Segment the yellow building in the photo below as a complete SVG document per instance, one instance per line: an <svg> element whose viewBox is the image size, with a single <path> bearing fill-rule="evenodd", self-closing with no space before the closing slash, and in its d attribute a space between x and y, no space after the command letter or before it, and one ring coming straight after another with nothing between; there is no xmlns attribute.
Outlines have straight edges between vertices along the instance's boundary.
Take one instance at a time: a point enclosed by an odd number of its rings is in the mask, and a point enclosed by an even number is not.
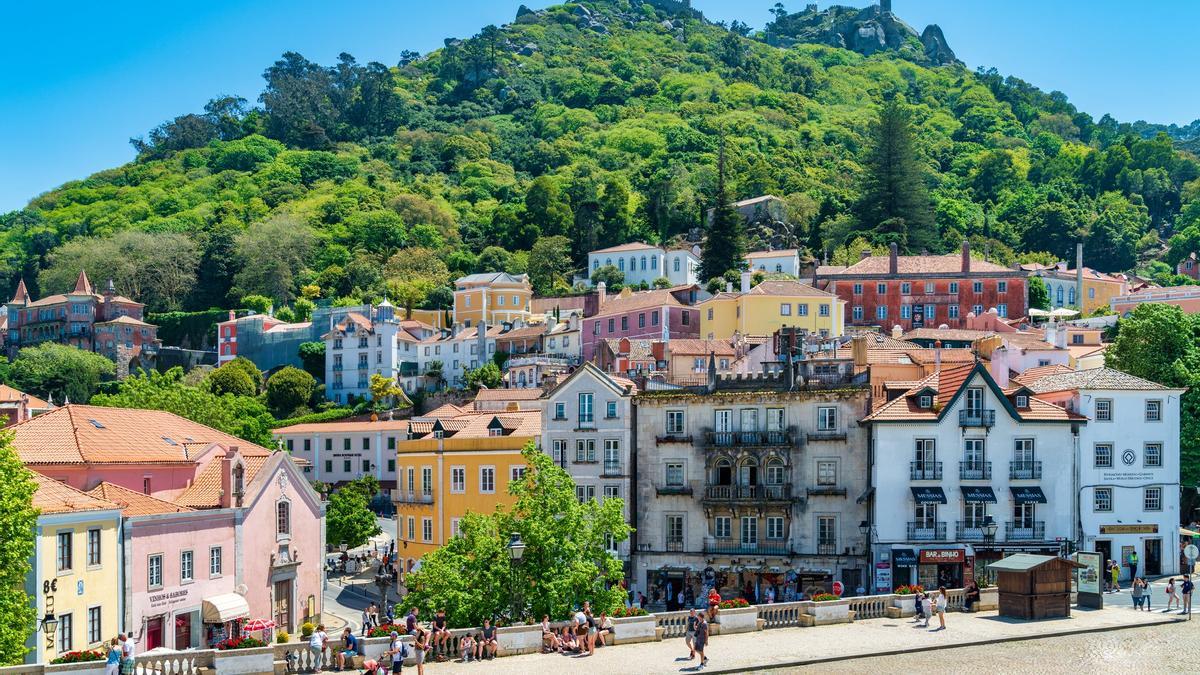
<svg viewBox="0 0 1200 675"><path fill-rule="evenodd" d="M736 334L762 336L771 335L784 326L800 328L831 337L839 337L844 333L845 302L838 299L835 295L798 281L786 280L767 280L744 292L722 292L699 304L701 320L700 338L712 340L729 340Z"/></svg>
<svg viewBox="0 0 1200 675"><path fill-rule="evenodd" d="M1082 277L1082 295L1079 299L1077 270L1067 268L1065 263L1060 263L1054 267L1037 271L1037 275L1042 277L1050 296L1051 308L1068 307L1078 308L1086 316L1101 307L1108 309L1112 298L1126 294L1129 288L1128 280L1122 275L1114 275L1101 272L1084 266Z"/></svg>
<svg viewBox="0 0 1200 675"><path fill-rule="evenodd" d="M456 533L459 520L468 512L491 513L497 505L510 506L514 500L508 493L509 483L523 477L526 465L520 451L531 440L536 442L540 436L541 412L536 410L474 412L447 405L409 423L409 439L397 442L397 488L393 494L397 512L397 554L405 570L409 570L421 556L443 545Z"/></svg>
<svg viewBox="0 0 1200 675"><path fill-rule="evenodd" d="M519 320L529 322L532 291L527 274L513 275L502 272L469 275L455 280L454 303L454 323L470 327L485 321L490 325Z"/></svg>
<svg viewBox="0 0 1200 675"><path fill-rule="evenodd" d="M25 657L27 663L45 663L67 652L97 648L124 628L121 624L121 558L118 541L121 506L98 498L36 472L32 472L37 488L32 502L39 512L33 567L27 581L27 591L36 607L39 626L31 627L30 646L34 650ZM43 618L49 624L51 619L57 624L50 635L43 631Z"/></svg>

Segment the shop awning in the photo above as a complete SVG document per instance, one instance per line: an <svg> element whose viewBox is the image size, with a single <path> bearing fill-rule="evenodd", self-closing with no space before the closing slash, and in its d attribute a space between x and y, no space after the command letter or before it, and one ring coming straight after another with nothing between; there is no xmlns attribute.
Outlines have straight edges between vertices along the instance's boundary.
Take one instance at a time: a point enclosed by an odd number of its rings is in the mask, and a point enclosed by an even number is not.
<svg viewBox="0 0 1200 675"><path fill-rule="evenodd" d="M1040 487L1034 486L1024 486L1020 487L1010 487L1013 501L1017 503L1039 503L1043 504L1047 503L1046 496Z"/></svg>
<svg viewBox="0 0 1200 675"><path fill-rule="evenodd" d="M234 593L213 596L204 600L202 606L202 619L204 623L215 624L222 624L237 619L245 618L249 616L248 604L244 596Z"/></svg>
<svg viewBox="0 0 1200 675"><path fill-rule="evenodd" d="M927 504L931 503L942 504L947 504L947 499L943 489L940 487L910 487L914 498L917 503Z"/></svg>
<svg viewBox="0 0 1200 675"><path fill-rule="evenodd" d="M977 502L996 503L997 499L992 487L988 486L962 486L961 491L965 502Z"/></svg>
<svg viewBox="0 0 1200 675"><path fill-rule="evenodd" d="M918 560L916 553L913 549L892 549L892 561L894 566L915 566Z"/></svg>

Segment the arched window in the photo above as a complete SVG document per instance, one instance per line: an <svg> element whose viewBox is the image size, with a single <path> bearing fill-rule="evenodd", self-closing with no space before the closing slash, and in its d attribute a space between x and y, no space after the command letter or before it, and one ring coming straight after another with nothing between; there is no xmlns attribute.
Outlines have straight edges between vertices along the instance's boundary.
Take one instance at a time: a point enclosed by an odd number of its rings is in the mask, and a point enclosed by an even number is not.
<svg viewBox="0 0 1200 675"><path fill-rule="evenodd" d="M1075 289L1076 288L1072 287L1068 289L1068 304L1073 306L1076 302L1076 294Z"/></svg>
<svg viewBox="0 0 1200 675"><path fill-rule="evenodd" d="M630 271L637 271L637 260L635 256L631 256L630 261Z"/></svg>
<svg viewBox="0 0 1200 675"><path fill-rule="evenodd" d="M607 266L613 265L612 264L612 260L610 259L606 259L605 264Z"/></svg>
<svg viewBox="0 0 1200 675"><path fill-rule="evenodd" d="M1060 285L1056 290L1056 304L1060 306L1063 304L1063 289Z"/></svg>
<svg viewBox="0 0 1200 675"><path fill-rule="evenodd" d="M783 462L777 458L770 459L766 466L766 483L769 485L782 485L785 481L785 468Z"/></svg>
<svg viewBox="0 0 1200 675"><path fill-rule="evenodd" d="M759 467L756 459L752 458L747 458L738 466L738 484L744 486L752 486L759 484L758 471Z"/></svg>
<svg viewBox="0 0 1200 675"><path fill-rule="evenodd" d="M657 269L657 256L652 256L650 260L651 265L651 269Z"/></svg>
<svg viewBox="0 0 1200 675"><path fill-rule="evenodd" d="M724 486L731 485L733 481L733 472L732 463L727 459L722 458L717 461L714 467L714 484Z"/></svg>
<svg viewBox="0 0 1200 675"><path fill-rule="evenodd" d="M775 267L775 271L778 273L782 273L782 265L777 263Z"/></svg>
<svg viewBox="0 0 1200 675"><path fill-rule="evenodd" d="M285 536L290 535L290 502L282 500L277 503L277 536Z"/></svg>
<svg viewBox="0 0 1200 675"><path fill-rule="evenodd" d="M618 259L618 267L620 271L624 271L625 270L625 266L624 259Z"/></svg>
<svg viewBox="0 0 1200 675"><path fill-rule="evenodd" d="M673 271L675 272L679 272L680 270L680 260L679 258L675 258L673 262Z"/></svg>
<svg viewBox="0 0 1200 675"><path fill-rule="evenodd" d="M593 261L592 268L593 270L597 270L599 268L600 264L598 259L594 259Z"/></svg>
<svg viewBox="0 0 1200 675"><path fill-rule="evenodd" d="M647 259L644 255L641 259L641 270L645 271L647 268Z"/></svg>

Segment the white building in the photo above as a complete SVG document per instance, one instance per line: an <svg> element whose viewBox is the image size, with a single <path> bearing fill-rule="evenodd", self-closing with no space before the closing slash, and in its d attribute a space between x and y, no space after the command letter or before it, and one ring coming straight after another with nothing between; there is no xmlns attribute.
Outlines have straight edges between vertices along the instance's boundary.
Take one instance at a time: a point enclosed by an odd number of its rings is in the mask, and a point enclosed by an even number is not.
<svg viewBox="0 0 1200 675"><path fill-rule="evenodd" d="M326 346L325 381L327 385L327 397L338 403L347 402L352 397L369 397L370 377L376 373L399 383L401 368L398 336L403 330L395 317L395 308L386 301L370 310L371 317L354 311L349 313L323 337Z"/></svg>
<svg viewBox="0 0 1200 675"><path fill-rule="evenodd" d="M780 273L800 277L799 249L785 249L769 251L759 251L747 253L745 257L746 268L752 272L762 272L768 274Z"/></svg>
<svg viewBox="0 0 1200 675"><path fill-rule="evenodd" d="M1138 555L1138 574L1152 576L1177 574L1179 570L1178 542L1180 515L1180 398L1185 390L1169 388L1110 368L1051 374L1028 384L1039 397L1086 416L1090 421L1081 429L1079 439L1078 484L1081 533L1077 536L1081 549L1101 552L1106 558L1120 560L1123 580L1128 578L1130 553Z"/></svg>
<svg viewBox="0 0 1200 675"><path fill-rule="evenodd" d="M598 501L613 497L625 499L625 519L631 523L632 472L631 400L637 388L631 381L606 374L591 363L585 363L542 398L542 448L575 480L577 497L582 501L594 498ZM622 560L629 561L629 540L611 546Z"/></svg>
<svg viewBox="0 0 1200 675"><path fill-rule="evenodd" d="M639 242L635 242L590 252L588 256L587 281L590 285L590 276L604 266L612 265L624 274L624 286L634 286L644 283L651 286L657 278L667 277L672 286L696 284L700 259L698 247L667 249Z"/></svg>
<svg viewBox="0 0 1200 675"><path fill-rule="evenodd" d="M377 421L312 423L279 428L273 431L273 435L295 459L305 460L309 463L302 468L306 479L319 481L336 486L369 475L374 475L380 482L382 494L389 496L396 486L396 443L406 439L409 421L381 419Z"/></svg>
<svg viewBox="0 0 1200 675"><path fill-rule="evenodd" d="M1076 508L1075 457L1086 418L1038 398L1026 387L1001 388L982 363L940 369L863 419L872 431L874 500L869 523L874 553L875 590L886 592L898 585L918 583L928 587L961 587L965 580L984 575L984 564L1015 552L1059 553L1075 534ZM989 525L994 525L994 535L989 542Z"/></svg>

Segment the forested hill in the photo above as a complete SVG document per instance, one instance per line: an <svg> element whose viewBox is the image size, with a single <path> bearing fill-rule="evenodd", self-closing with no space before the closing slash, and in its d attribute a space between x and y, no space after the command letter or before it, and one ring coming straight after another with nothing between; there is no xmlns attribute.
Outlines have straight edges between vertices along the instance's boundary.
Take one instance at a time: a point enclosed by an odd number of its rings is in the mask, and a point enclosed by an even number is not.
<svg viewBox="0 0 1200 675"><path fill-rule="evenodd" d="M695 230L715 199L717 149L724 138L729 194L736 199L772 193L787 198L791 225L775 241L800 244L817 257L846 254L838 247L878 227L855 216L879 103L897 99L909 114L936 221L935 248L952 249L966 235L1001 262L1041 252L1065 257L1082 238L1090 265L1115 272L1162 255L1168 238L1179 232L1167 260L1200 243L1200 165L1163 134L1144 139L1137 129L1082 114L1060 93L1049 93L991 71L973 73L958 63L930 68L889 49L867 56L840 48L802 43L780 48L740 23L727 30L670 1L595 0L532 12L423 56L397 48L399 65L359 64L347 53L327 67L290 52L266 69L259 102L216 97L202 114L182 115L147 133L134 162L65 185L33 200L26 209L0 216L1 286L11 290L23 274L35 296L69 288L82 264L95 281L109 278L156 310L235 306L245 294L263 294L285 303L300 293L341 300L378 298L384 291L409 303L447 303L449 280L458 274L497 269L530 273L540 291L562 290L585 250L635 239L663 241Z"/></svg>

